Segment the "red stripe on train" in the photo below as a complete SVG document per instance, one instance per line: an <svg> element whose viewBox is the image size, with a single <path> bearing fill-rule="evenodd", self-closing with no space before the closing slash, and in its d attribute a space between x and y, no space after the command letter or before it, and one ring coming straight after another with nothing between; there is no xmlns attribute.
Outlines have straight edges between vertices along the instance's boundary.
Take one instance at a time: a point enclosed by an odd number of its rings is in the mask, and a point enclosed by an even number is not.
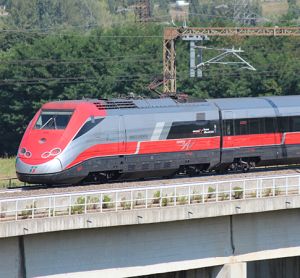
<svg viewBox="0 0 300 278"><path fill-rule="evenodd" d="M260 146L264 146L280 144L282 139L282 134L278 133L274 134L262 134L246 135L228 136L224 136L223 139L223 148L232 148L247 147ZM300 143L300 139L299 137L299 141Z"/></svg>
<svg viewBox="0 0 300 278"><path fill-rule="evenodd" d="M69 168L88 159L95 157L108 156L142 154L154 154L168 152L174 152L191 151L215 149L219 149L220 145L220 137L206 137L204 138L195 138L179 139L155 141L137 142L102 144L95 145L81 153L72 163L66 167ZM228 136L223 136L223 148L235 148L248 147L263 146L278 145L282 143L287 144L300 144L300 133L286 133L283 140L283 133L277 133L275 134L258 134L250 135Z"/></svg>
<svg viewBox="0 0 300 278"><path fill-rule="evenodd" d="M65 168L69 168L84 161L95 157L110 156L124 155L143 154L152 154L170 152L194 151L199 150L219 149L220 145L220 137L207 137L203 138L193 138L183 139L165 140L157 141L135 142L128 142L125 144L119 143L103 144L99 144L89 148L83 152L70 164Z"/></svg>

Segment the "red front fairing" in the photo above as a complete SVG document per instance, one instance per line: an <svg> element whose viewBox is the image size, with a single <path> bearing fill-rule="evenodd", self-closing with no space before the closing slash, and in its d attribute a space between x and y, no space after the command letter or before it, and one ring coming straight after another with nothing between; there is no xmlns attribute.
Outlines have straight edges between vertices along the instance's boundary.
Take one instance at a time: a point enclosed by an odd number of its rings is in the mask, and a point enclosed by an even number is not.
<svg viewBox="0 0 300 278"><path fill-rule="evenodd" d="M64 102L53 102L45 104L36 114L27 128L23 137L19 148L18 157L25 163L32 165L36 165L47 162L53 159L54 155L44 158L41 156L46 152L56 149L64 150L66 146L70 143L78 131L90 116L105 116L105 110L99 110L92 102L76 101L68 101ZM66 128L64 129L53 129L49 130L45 129L36 129L35 125L40 115L41 111L46 109L57 110L74 110L73 114ZM23 148L30 152L32 156L27 157L20 152L22 148Z"/></svg>

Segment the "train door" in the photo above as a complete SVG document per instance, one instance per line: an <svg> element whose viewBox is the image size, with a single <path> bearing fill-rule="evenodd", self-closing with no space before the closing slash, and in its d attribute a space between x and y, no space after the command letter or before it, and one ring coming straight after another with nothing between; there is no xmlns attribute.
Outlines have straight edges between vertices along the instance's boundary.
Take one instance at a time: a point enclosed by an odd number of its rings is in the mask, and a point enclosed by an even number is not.
<svg viewBox="0 0 300 278"><path fill-rule="evenodd" d="M123 115L120 115L118 119L118 126L119 126L118 130L119 138L118 142L119 142L118 148L119 150L119 154L123 155L126 154L126 133L124 117Z"/></svg>
<svg viewBox="0 0 300 278"><path fill-rule="evenodd" d="M230 148L234 146L234 127L233 112L231 111L223 111L223 116L222 114L223 120L223 148Z"/></svg>

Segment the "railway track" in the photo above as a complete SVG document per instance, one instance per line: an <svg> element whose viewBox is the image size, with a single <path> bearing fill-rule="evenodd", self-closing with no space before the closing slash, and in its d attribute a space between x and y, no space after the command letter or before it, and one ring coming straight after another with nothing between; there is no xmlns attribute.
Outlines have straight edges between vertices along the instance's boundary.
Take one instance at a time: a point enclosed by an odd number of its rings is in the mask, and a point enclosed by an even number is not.
<svg viewBox="0 0 300 278"><path fill-rule="evenodd" d="M212 173L204 173L203 175L191 177L185 176L179 176L169 179L152 179L141 181L128 181L122 182L118 181L102 184L89 184L73 186L74 185L54 185L50 186L40 185L30 185L14 187L9 187L6 189L0 190L0 199L42 195L57 194L72 192L87 192L97 190L104 190L126 188L143 187L161 185L167 185L176 183L199 182L226 180L235 179L250 178L270 176L300 174L300 165L293 165L291 166L264 167L253 169L248 173L236 172L219 175Z"/></svg>

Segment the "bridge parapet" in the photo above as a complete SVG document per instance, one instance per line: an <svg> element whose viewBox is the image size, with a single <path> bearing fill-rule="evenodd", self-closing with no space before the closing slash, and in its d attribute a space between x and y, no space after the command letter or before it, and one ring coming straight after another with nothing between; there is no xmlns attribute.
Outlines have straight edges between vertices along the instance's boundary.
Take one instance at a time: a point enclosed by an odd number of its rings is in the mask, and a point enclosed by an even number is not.
<svg viewBox="0 0 300 278"><path fill-rule="evenodd" d="M84 192L77 193L14 199L0 200L0 238L31 234L68 230L143 224L166 222L250 213L262 212L287 209L300 208L300 175L288 175L290 176L270 177L252 179L226 180L214 182L179 184L137 188L102 191Z"/></svg>
<svg viewBox="0 0 300 278"><path fill-rule="evenodd" d="M246 200L252 200L271 197L279 197L300 195L300 175L289 175L287 176L278 176L247 179L226 180L213 182L190 183L145 187L110 190L94 191L52 195L0 200L0 222L27 220L30 219L51 218L61 216L84 215L95 213L102 214L114 212L122 212L130 210L142 210L183 206L184 205L206 205L216 203Z"/></svg>

